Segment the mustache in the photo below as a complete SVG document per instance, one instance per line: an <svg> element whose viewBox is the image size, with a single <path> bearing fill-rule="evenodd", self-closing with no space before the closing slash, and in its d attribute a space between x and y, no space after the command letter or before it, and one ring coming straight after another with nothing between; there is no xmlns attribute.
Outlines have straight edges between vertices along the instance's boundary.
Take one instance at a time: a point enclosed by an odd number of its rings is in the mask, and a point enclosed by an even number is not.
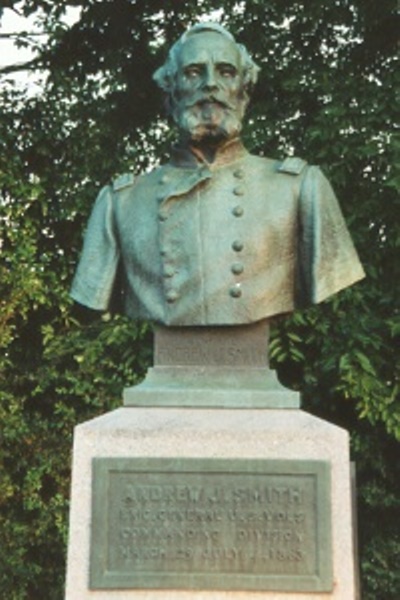
<svg viewBox="0 0 400 600"><path fill-rule="evenodd" d="M211 104L215 104L224 109L228 109L233 110L235 107L225 100L215 95L209 95L205 96L203 95L196 98L189 102L184 106L187 108L191 108L196 106L201 108L202 107Z"/></svg>

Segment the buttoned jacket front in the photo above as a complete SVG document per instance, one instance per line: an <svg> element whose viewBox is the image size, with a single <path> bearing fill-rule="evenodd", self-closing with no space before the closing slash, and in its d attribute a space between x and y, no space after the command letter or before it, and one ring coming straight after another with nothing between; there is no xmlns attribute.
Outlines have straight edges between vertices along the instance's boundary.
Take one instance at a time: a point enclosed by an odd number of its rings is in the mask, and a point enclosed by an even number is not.
<svg viewBox="0 0 400 600"><path fill-rule="evenodd" d="M280 162L250 155L238 141L221 150L211 165L197 160L195 155L187 151L175 151L170 163L139 177L125 176L102 190L95 204L86 234L84 248L72 289L72 296L79 302L94 309L107 310L116 285L122 284L126 314L137 319L150 319L170 326L246 324L317 302L363 277L363 272L332 189L319 168L306 166L300 158Z"/></svg>

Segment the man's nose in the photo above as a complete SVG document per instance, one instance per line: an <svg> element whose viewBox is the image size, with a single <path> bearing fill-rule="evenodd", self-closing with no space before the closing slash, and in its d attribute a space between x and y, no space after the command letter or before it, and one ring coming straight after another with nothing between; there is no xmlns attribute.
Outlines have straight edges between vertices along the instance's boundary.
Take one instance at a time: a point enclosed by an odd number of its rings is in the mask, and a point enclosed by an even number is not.
<svg viewBox="0 0 400 600"><path fill-rule="evenodd" d="M203 88L208 91L210 91L214 90L218 88L218 83L215 70L212 66L208 67L205 73L203 84Z"/></svg>

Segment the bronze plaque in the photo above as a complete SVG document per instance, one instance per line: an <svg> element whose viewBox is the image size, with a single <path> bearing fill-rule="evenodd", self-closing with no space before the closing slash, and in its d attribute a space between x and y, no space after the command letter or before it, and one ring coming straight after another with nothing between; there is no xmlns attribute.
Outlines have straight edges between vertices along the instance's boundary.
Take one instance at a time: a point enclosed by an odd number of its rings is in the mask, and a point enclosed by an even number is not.
<svg viewBox="0 0 400 600"><path fill-rule="evenodd" d="M91 544L90 589L105 589L151 588L160 589L275 590L318 592L332 590L331 510L330 505L330 465L323 461L244 459L219 459L95 458L93 462L93 502Z"/></svg>

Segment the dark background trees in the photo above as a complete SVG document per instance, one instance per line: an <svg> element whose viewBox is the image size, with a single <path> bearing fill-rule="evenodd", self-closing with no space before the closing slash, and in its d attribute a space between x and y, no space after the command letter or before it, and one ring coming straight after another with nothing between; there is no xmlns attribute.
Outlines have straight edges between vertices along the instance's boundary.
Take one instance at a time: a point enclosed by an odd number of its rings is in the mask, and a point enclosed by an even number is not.
<svg viewBox="0 0 400 600"><path fill-rule="evenodd" d="M155 0L71 1L25 0L0 3L4 10L15 9L25 15L36 15L48 38L21 35L20 44L34 44L37 52L25 69L42 74L43 86L35 95L12 84L12 67L1 72L0 167L0 530L0 588L5 599L61 598L63 589L72 431L75 424L120 405L123 386L139 381L151 359L151 333L145 324L134 324L119 316L92 317L73 308L67 293L81 245L83 227L99 187L127 169L138 173L164 156L174 136L162 119L162 100L150 77L165 55L166 49L190 23L212 11L249 48L262 70L249 113L244 138L250 151L276 157L295 153L322 167L333 183L367 274L366 280L322 304L276 324L271 345L271 359L284 383L302 391L304 408L352 431L352 456L357 461L359 529L363 598L367 600L394 600L400 597L398 508L399 470L396 452L400 435L396 344L399 328L396 295L399 277L396 254L399 244L398 207L399 176L393 172L400 145L395 139L396 105L396 1L365 0L257 1ZM81 8L79 19L70 27L62 21L67 7Z"/></svg>

